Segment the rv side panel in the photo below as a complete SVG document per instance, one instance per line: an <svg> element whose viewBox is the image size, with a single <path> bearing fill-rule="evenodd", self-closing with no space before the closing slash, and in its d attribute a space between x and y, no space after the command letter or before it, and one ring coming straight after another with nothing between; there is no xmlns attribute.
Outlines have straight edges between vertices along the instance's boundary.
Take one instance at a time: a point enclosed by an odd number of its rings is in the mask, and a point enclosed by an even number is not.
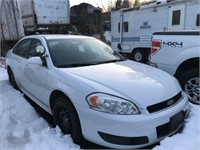
<svg viewBox="0 0 200 150"><path fill-rule="evenodd" d="M142 6L139 8L124 9L117 11L113 11L111 14L111 20L112 42L112 48L119 51L118 44L120 43L122 46L122 51L125 53L130 53L136 49L142 49L149 48L150 50L151 44L151 36L153 32L157 32L167 30L181 30L196 29L200 29L200 25L197 26L197 15L200 15L199 0L189 0L191 1L183 0L178 1L168 2L163 2L159 4L153 4ZM181 11L180 18L180 22L178 25L174 24L173 19L175 11ZM124 32L120 33L119 30L119 24L121 20L123 25L128 28L122 27ZM120 16L120 11L124 13Z"/></svg>
<svg viewBox="0 0 200 150"><path fill-rule="evenodd" d="M195 1L191 2L188 2L187 5L186 10L186 14L184 15L186 15L185 19L186 17L185 24L185 28L186 30L193 29L200 29L200 26L196 24L197 20L197 15L199 14L200 16L200 7L199 7L200 5L200 1Z"/></svg>

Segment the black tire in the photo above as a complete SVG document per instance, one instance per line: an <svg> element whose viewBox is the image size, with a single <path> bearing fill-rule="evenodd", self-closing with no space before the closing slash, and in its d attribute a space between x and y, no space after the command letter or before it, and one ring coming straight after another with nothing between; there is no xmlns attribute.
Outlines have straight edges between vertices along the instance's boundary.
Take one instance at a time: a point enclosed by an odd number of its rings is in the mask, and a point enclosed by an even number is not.
<svg viewBox="0 0 200 150"><path fill-rule="evenodd" d="M73 140L76 144L82 144L83 138L80 123L78 115L74 107L68 99L64 97L60 97L56 98L56 99L52 109L53 113L54 120L55 124L59 126L61 130L64 134L71 134L71 136Z"/></svg>
<svg viewBox="0 0 200 150"><path fill-rule="evenodd" d="M135 50L132 52L132 60L139 62L144 62L145 60L145 52L144 54L143 50L139 49Z"/></svg>
<svg viewBox="0 0 200 150"><path fill-rule="evenodd" d="M178 79L183 90L185 91L189 98L189 101L196 104L200 105L200 95L199 91L200 85L199 86L200 82L199 72L198 68L194 68L196 69L191 69L184 72L182 74Z"/></svg>
<svg viewBox="0 0 200 150"><path fill-rule="evenodd" d="M146 54L146 61L147 63L151 61L150 60L151 52L149 50Z"/></svg>
<svg viewBox="0 0 200 150"><path fill-rule="evenodd" d="M15 77L11 69L9 67L8 72L9 81L13 87L17 90L19 90L19 88L16 82Z"/></svg>

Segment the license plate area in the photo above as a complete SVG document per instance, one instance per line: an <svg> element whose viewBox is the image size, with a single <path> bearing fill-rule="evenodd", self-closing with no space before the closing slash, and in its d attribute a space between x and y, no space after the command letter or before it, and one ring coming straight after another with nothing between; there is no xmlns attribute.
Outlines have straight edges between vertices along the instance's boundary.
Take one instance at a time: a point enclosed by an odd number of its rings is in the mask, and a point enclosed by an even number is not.
<svg viewBox="0 0 200 150"><path fill-rule="evenodd" d="M184 112L182 111L176 114L170 118L170 125L169 125L171 133L172 132L174 131L183 123L184 119Z"/></svg>
<svg viewBox="0 0 200 150"><path fill-rule="evenodd" d="M156 127L157 135L157 137L158 139L168 135L173 132L177 130L179 127L184 121L185 116L185 112L183 111L181 111L170 118L170 121L160 126Z"/></svg>

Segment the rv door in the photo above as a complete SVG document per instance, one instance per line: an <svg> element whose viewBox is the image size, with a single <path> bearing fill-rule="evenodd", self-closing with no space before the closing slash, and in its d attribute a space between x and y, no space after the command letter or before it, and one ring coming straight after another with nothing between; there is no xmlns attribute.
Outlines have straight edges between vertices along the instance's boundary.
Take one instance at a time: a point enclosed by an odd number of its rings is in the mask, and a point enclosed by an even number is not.
<svg viewBox="0 0 200 150"><path fill-rule="evenodd" d="M184 29L185 12L185 5L180 5L176 6L171 6L169 9L169 13L168 28L170 30L180 30Z"/></svg>

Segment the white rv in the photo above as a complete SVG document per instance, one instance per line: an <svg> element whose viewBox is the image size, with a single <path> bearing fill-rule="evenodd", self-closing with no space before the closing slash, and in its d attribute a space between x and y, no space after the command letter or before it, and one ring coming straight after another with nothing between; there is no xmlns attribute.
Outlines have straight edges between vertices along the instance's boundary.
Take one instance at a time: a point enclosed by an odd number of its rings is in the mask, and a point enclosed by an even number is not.
<svg viewBox="0 0 200 150"><path fill-rule="evenodd" d="M131 59L136 61L143 62L147 62L150 52L152 33L158 31L173 30L177 30L200 29L200 0L176 0L158 1L155 0L148 3L139 7L118 10L111 13L111 18L112 48L122 53Z"/></svg>

